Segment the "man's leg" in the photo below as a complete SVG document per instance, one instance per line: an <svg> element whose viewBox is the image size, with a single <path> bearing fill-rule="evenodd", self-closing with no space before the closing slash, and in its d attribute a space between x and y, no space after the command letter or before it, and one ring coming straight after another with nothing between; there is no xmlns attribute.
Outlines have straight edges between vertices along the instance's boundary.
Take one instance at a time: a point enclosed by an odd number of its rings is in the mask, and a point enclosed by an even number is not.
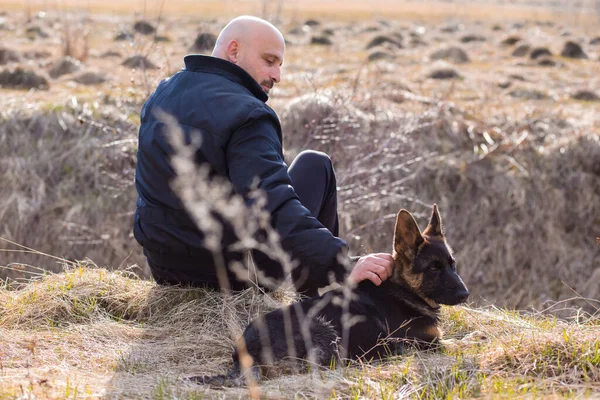
<svg viewBox="0 0 600 400"><path fill-rule="evenodd" d="M289 167L288 171L292 180L292 184L302 203L311 213L315 217L335 236L339 236L339 227L337 207L337 193L335 172L331 161L328 155L322 152L308 150L302 152L297 156Z"/></svg>
<svg viewBox="0 0 600 400"><path fill-rule="evenodd" d="M159 285L177 285L210 288L217 290L221 288L217 275L216 268L212 259L212 254L207 250L205 255L195 257L187 255L170 255L151 252L145 249L143 253L147 256L147 261L154 279ZM248 288L247 283L238 279L234 273L227 271L228 288L235 290L242 290ZM222 255L226 266L235 261L243 264L246 257L246 253L239 253L226 252ZM202 251L205 249L199 249L196 251Z"/></svg>
<svg viewBox="0 0 600 400"><path fill-rule="evenodd" d="M292 184L302 203L322 224L336 236L338 236L339 230L338 225L336 181L335 174L331 161L325 153L314 151L303 151L295 158L288 170L290 176L292 180ZM278 263L259 251L253 251L252 256L256 266L268 276L278 280L284 279L283 267ZM318 295L318 287L306 289L303 294L310 297Z"/></svg>

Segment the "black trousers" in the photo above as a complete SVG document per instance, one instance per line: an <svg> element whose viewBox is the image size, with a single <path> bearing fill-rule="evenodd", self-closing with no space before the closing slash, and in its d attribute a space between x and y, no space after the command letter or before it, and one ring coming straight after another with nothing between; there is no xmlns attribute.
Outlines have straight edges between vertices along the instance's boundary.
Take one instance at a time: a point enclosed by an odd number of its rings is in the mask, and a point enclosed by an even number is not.
<svg viewBox="0 0 600 400"><path fill-rule="evenodd" d="M315 217L335 236L339 236L339 225L337 207L337 185L335 173L332 163L327 154L320 152L308 150L300 153L293 161L288 170L295 191L299 197L301 202L311 213Z"/></svg>
<svg viewBox="0 0 600 400"><path fill-rule="evenodd" d="M337 207L337 193L335 172L331 161L327 154L309 150L299 153L288 169L292 184L301 202L333 235L338 236L339 232L339 225ZM160 284L181 284L185 285L210 287L218 289L219 285L215 274L202 270L199 266L204 264L211 253L198 254L198 257L174 256L153 254L145 250L151 272L156 282ZM265 256L257 253L253 253L254 260L260 270L268 276L280 280L283 276L282 267ZM240 290L246 287L245 283L238 281L232 273L227 273L233 290ZM224 253L225 262L234 261L243 262L244 255L239 253ZM308 295L315 295L318 287L312 287L309 281L304 292Z"/></svg>

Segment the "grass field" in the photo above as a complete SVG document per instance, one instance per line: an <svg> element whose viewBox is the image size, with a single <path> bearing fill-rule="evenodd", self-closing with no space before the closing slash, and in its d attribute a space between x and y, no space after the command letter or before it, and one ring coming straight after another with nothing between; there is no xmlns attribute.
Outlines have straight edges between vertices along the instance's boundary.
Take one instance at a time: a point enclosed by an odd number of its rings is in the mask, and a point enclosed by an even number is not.
<svg viewBox="0 0 600 400"><path fill-rule="evenodd" d="M409 351L402 356L371 364L354 363L342 368L317 370L304 374L284 375L264 381L253 391L243 388L209 388L187 382L185 376L223 373L230 364L234 340L249 319L293 298L291 293L277 293L274 299L251 290L227 299L217 293L191 289L163 288L121 273L81 266L60 274L47 276L18 290L0 290L0 332L1 346L0 399L40 398L49 399L142 398L163 399L244 398L394 399L503 398L597 398L600 387L600 327L598 319L581 315L576 319L565 321L539 314L523 313L492 308L448 307L443 309L442 326L446 337L442 349L434 352Z"/></svg>
<svg viewBox="0 0 600 400"><path fill-rule="evenodd" d="M600 37L597 2L468 1L282 1L270 1L42 1L0 1L0 283L0 399L145 398L159 399L247 398L258 393L247 389L215 389L187 383L185 376L226 372L234 341L251 318L295 299L292 293L280 292L272 298L250 290L231 298L196 290L158 287L150 279L141 249L130 233L136 195L133 183L140 107L159 81L180 70L199 33L216 34L232 16L244 13L268 16L288 39L282 82L272 90L269 103L281 118L287 160L306 147L329 152L337 171L341 229L354 254L390 250L393 219L400 208L409 209L421 223L438 203L460 273L471 291L470 305L443 309L444 347L436 352L412 352L388 361L277 377L263 381L258 389L263 398L441 399L456 398L599 398L600 366L599 338L600 270L600 115ZM156 31L148 36L134 30L134 22L148 22ZM130 63L132 58L154 64L155 70ZM564 51L570 41L582 51Z"/></svg>

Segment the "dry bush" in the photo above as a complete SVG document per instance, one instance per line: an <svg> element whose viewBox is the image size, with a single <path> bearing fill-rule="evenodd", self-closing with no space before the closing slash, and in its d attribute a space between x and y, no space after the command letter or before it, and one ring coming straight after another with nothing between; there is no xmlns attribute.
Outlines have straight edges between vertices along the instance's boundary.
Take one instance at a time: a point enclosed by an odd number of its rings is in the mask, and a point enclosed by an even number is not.
<svg viewBox="0 0 600 400"><path fill-rule="evenodd" d="M390 251L393 218L400 207L424 216L431 202L438 202L444 216L450 242L456 249L461 272L476 299L482 298L502 306L543 308L545 302L577 296L569 287L584 297L598 298L598 247L589 244L599 233L593 231L599 195L596 184L599 153L597 135L575 136L570 125L560 119L532 118L520 124L499 120L490 125L469 119L462 111L413 96L425 103L420 112L392 113L370 101L350 101L351 94L324 92L297 98L281 115L288 161L304 147L329 152L337 170L342 237L350 242L352 252ZM1 126L3 187L0 210L4 222L1 236L51 255L73 259L89 258L99 264L117 268L136 263L146 266L139 247L132 237L130 223L136 195L132 183L135 127L111 120L80 124L76 119L77 110L62 113L33 115L5 115ZM0 265L21 263L56 271L61 268L53 259L31 255L2 252ZM550 133L560 139L560 145L550 146L545 138ZM102 130L106 127L120 127L120 134L107 134ZM108 145L124 138L127 149Z"/></svg>
<svg viewBox="0 0 600 400"><path fill-rule="evenodd" d="M449 242L455 248L461 273L477 302L488 301L500 306L543 309L547 302L582 296L597 300L600 275L600 248L594 245L600 213L600 192L597 183L600 173L600 142L598 134L581 135L567 122L558 118L533 116L518 123L500 119L491 123L477 122L455 107L439 103L418 114L399 113L385 121L382 112L359 105L349 106L347 101L316 95L312 97L305 96L291 103L282 117L283 130L290 135L288 154L294 154L305 148L317 148L331 153L338 175L342 236L349 241L354 252L390 251L393 219L398 208L406 208L419 215L424 206L437 202L443 214ZM593 305L580 299L572 304L593 312ZM358 125L348 124L361 114Z"/></svg>
<svg viewBox="0 0 600 400"><path fill-rule="evenodd" d="M109 265L116 268L143 262L139 248L130 234L136 195L133 180L135 157L134 137L135 127L119 117L107 115L100 119L91 105L86 103L60 111L31 113L17 112L5 112L0 119L0 185L3 189L0 194L0 218L3 222L0 231L1 237L44 253L72 260L90 258L100 265ZM0 265L12 265L21 271L12 271L9 275L15 278L30 270L26 264L52 271L61 269L54 259L33 254L18 252L18 248L3 242L2 247L12 249L0 251ZM0 275L6 276L5 270Z"/></svg>
<svg viewBox="0 0 600 400"><path fill-rule="evenodd" d="M80 61L85 62L89 56L89 31L84 24L76 24L70 20L63 20L63 31L61 55L64 57L71 57Z"/></svg>
<svg viewBox="0 0 600 400"><path fill-rule="evenodd" d="M478 149L469 156L468 147L462 153L447 154L416 172L414 188L419 198L435 200L446 213L445 218L449 241L456 247L462 275L475 296L499 305L518 308L533 307L543 309L545 302L565 299L579 296L597 298L600 249L593 245L594 227L598 225L600 212L600 193L597 181L600 174L600 143L598 135L581 135L572 133L559 120L541 119L517 127L509 125L494 131L472 124L462 132L451 122L442 125L442 131L458 133L473 138L472 148ZM568 131L558 144L547 146L543 152L539 150L549 131L559 136L561 131ZM594 307L580 300L577 304L591 311Z"/></svg>
<svg viewBox="0 0 600 400"><path fill-rule="evenodd" d="M597 318L580 318L571 324L550 318L458 307L443 309L443 327L449 339L440 353L411 352L384 362L363 365L355 364L335 370L316 369L307 375L285 376L262 382L260 387L216 391L181 380L185 376L224 373L230 364L235 340L249 320L282 304L251 289L238 294L174 287L161 287L126 274L74 264L74 268L10 290L0 289L0 337L7 339L1 350L10 366L11 379L4 390L21 387L39 397L71 389L102 391L108 397L246 397L250 395L301 396L338 398L391 396L396 397L441 398L522 392L529 394L585 394L599 375ZM364 124L337 131L334 126L350 120L339 108L315 107L325 121L304 115L318 132L307 130L309 144L328 146L342 133L344 140L337 140L336 156L345 168L338 172L344 229L357 229L363 244L390 246L392 229L383 228L387 214L395 215L400 204L416 211L431 196L442 206L448 240L456 246L462 274L474 279L465 260L473 247L483 255L491 242L469 236L463 228L484 239L498 240L499 232L477 232L468 216L482 213L494 219L481 226L506 229L501 216L488 209L477 210L472 199L481 198L484 205L504 206L506 192L521 189L502 212L509 213L524 207L517 221L530 226L547 240L552 239L538 222L523 213L534 211L525 205L521 178L530 186L535 166L547 171L552 164L560 174L545 181L577 183L576 177L598 174L598 138L582 136L573 141L566 123L548 118L531 121L527 127L504 124L502 129L486 130L454 107L439 103L422 113L388 114L375 104L356 102L353 115L364 117ZM211 222L210 213L232 216L244 248L264 245L253 240L254 233L267 222L257 201L258 222L251 225L239 200L216 201L230 195L222 183L206 181L206 171L193 165L193 146L184 147L173 163L180 176L175 186L201 228L218 243L219 227ZM537 158L537 152L549 128L566 132L562 136L564 151L550 146ZM68 367L53 376L50 387L41 382L48 381L48 366L60 363ZM480 182L476 185L461 187L462 180L451 177L456 170L462 174L474 173L468 182ZM295 299L292 293L284 290L275 295L286 304ZM520 289L516 284L533 285L510 276L504 280L513 284L512 293ZM518 266L518 261L502 259L503 267ZM334 104L346 104L340 94L329 99ZM494 259L487 264L484 273L494 272ZM493 192L487 195L472 192L491 188ZM512 235L512 245L523 236ZM563 215L565 221L572 221L572 215ZM449 196L468 196L467 200ZM531 138L523 137L526 128ZM66 383L56 380L70 378Z"/></svg>
<svg viewBox="0 0 600 400"><path fill-rule="evenodd" d="M349 102L346 96L338 92L324 91L322 92L310 93L291 100L287 105L281 116L284 145L287 159L291 160L302 150L307 148L328 153L337 169L346 169L347 162L351 162L353 157L364 154L364 150L352 145L355 140L363 138L365 143L368 139L368 135L371 131L371 117Z"/></svg>

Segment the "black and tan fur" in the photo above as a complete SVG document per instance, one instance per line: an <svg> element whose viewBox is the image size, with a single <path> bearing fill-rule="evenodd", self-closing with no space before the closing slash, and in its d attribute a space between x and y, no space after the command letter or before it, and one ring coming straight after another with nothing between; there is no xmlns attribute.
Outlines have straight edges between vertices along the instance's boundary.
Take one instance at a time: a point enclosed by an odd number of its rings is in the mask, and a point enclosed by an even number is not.
<svg viewBox="0 0 600 400"><path fill-rule="evenodd" d="M255 379L259 377L260 366L272 365L285 359L305 361L322 365L328 365L339 360L340 356L345 358L370 360L400 353L406 341L429 347L442 337L438 327L440 304L455 305L465 301L470 293L456 272L456 264L444 235L438 208L434 204L432 215L427 228L421 233L411 213L405 210L398 212L395 229L393 254L394 266L393 275L377 287L369 281L363 281L351 290L342 288L328 292L321 296L305 300L267 314L253 321L246 329L240 342L251 357L253 362L251 370ZM211 377L195 377L190 379L207 384L230 385L243 385L239 354L237 349L233 355L234 367L229 374ZM291 340L286 338L286 332L291 332Z"/></svg>

